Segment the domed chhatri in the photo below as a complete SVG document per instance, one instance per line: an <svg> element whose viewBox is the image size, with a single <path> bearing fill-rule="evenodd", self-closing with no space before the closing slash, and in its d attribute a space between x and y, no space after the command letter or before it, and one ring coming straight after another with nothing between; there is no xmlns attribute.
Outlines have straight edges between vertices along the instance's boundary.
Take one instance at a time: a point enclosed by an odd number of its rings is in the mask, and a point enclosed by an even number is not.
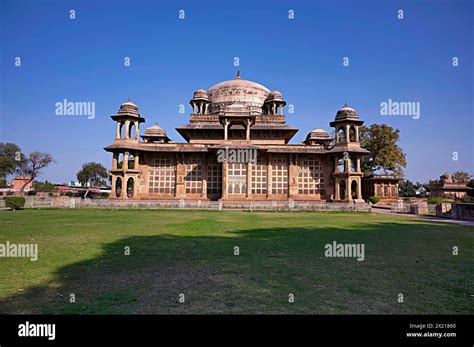
<svg viewBox="0 0 474 347"><path fill-rule="evenodd" d="M118 114L128 114L139 115L137 105L134 104L129 98L127 102L122 103L119 109Z"/></svg>
<svg viewBox="0 0 474 347"><path fill-rule="evenodd" d="M201 88L200 88L195 91L193 96L193 100L208 100L208 96L207 91Z"/></svg>
<svg viewBox="0 0 474 347"><path fill-rule="evenodd" d="M330 139L330 134L325 130L318 128L314 128L308 135L313 139Z"/></svg>
<svg viewBox="0 0 474 347"><path fill-rule="evenodd" d="M156 122L155 124L147 128L146 127L144 134L140 136L147 142L157 142L166 143L170 141L170 140L166 133L164 129L160 127Z"/></svg>
<svg viewBox="0 0 474 347"><path fill-rule="evenodd" d="M348 106L346 102L345 104L342 108L337 111L336 118L335 117L336 120L353 119L359 119L359 117L354 109Z"/></svg>
<svg viewBox="0 0 474 347"><path fill-rule="evenodd" d="M322 129L318 128L314 128L307 136L306 139L303 143L307 144L308 145L319 145L326 146L330 143L331 139L330 134L326 131Z"/></svg>
<svg viewBox="0 0 474 347"><path fill-rule="evenodd" d="M140 123L145 120L140 115L137 106L130 99L121 105L118 114L111 116L117 123L114 143L104 148L113 154L111 174L112 178L112 199L188 200L195 201L218 200L224 202L241 200L254 201L285 201L289 199L310 202L362 202L362 183L361 158L369 152L359 145L359 128L363 123L354 109L345 104L328 123L334 129L334 138L324 129L314 128L302 143L289 143L299 129L287 125L287 117L284 113L286 102L281 91L275 88L271 91L262 84L241 78L239 69L236 78L218 83L207 89L200 87L193 92L190 102L192 109L188 123L175 129L186 140L182 142L172 142L164 129L157 124L150 125L140 136ZM252 151L251 161L236 161L230 157L222 159L222 154L230 151ZM295 111L291 104L288 110Z"/></svg>
<svg viewBox="0 0 474 347"><path fill-rule="evenodd" d="M266 101L272 101L276 100L279 101L283 101L283 97L281 92L277 90L273 90L269 95Z"/></svg>

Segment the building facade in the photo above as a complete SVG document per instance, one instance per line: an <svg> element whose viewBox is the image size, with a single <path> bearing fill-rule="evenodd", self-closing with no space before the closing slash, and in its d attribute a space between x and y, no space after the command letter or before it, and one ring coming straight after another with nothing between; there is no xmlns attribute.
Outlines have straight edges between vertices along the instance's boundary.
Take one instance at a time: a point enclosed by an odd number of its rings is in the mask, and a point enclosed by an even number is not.
<svg viewBox="0 0 474 347"><path fill-rule="evenodd" d="M465 197L468 193L473 191L474 189L467 186L467 183L463 182L454 182L453 177L448 173L441 175L439 180L430 184L430 193L431 197L440 197L445 198L460 199Z"/></svg>
<svg viewBox="0 0 474 347"><path fill-rule="evenodd" d="M145 120L140 114L136 105L129 100L121 105L117 114L110 117L116 122L116 133L114 143L104 148L113 154L111 174L112 184L111 199L155 200L167 199L222 200L284 200L349 202L353 201L362 202L360 157L368 152L359 145L359 128L363 123L354 109L346 105L338 111L334 119L329 123L336 135L332 138L326 130L313 129L302 144L288 144L298 130L287 125L284 110L286 103L281 93L277 90L271 91L258 83L242 79L239 72L236 78L219 83L207 90L201 89L196 90L190 102L193 110L188 124L176 129L186 142L173 142L158 124L150 126L140 136L140 129Z"/></svg>
<svg viewBox="0 0 474 347"><path fill-rule="evenodd" d="M362 182L362 195L364 199L374 196L382 199L389 200L398 200L399 196L399 183L402 179L399 177L387 175L372 175L367 177L363 177Z"/></svg>

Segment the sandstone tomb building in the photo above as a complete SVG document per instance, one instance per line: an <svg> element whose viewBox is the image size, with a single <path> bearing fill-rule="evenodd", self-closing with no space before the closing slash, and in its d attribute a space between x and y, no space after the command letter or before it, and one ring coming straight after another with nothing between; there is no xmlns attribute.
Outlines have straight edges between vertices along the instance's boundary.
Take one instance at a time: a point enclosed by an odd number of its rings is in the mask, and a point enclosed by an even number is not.
<svg viewBox="0 0 474 347"><path fill-rule="evenodd" d="M335 118L329 124L334 130L334 139L327 131L317 128L310 132L302 144L289 143L298 130L286 124L285 111L286 102L278 90L271 91L258 83L240 78L240 72L236 78L218 83L207 90L201 89L196 90L190 102L193 110L188 124L176 129L186 142L173 142L157 123L149 127L140 135L140 131L145 120L134 103L129 100L121 105L117 114L110 117L116 122L116 133L114 143L104 148L113 154L111 174L112 184L111 199L152 200L186 199L199 200L291 200L300 201L362 202L360 157L368 152L359 145L359 128L363 123L354 109L346 105L337 111ZM236 153L255 153L255 160L236 160L231 156Z"/></svg>

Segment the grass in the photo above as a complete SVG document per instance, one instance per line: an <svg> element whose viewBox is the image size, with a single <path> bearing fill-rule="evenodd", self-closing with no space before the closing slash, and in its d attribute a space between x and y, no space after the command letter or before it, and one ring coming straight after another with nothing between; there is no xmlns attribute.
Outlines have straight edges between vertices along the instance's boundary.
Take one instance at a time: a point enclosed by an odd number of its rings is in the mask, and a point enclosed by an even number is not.
<svg viewBox="0 0 474 347"><path fill-rule="evenodd" d="M24 258L0 258L0 313L95 314L244 314L394 314L429 314L474 313L474 247L474 227L429 222L400 216L359 213L296 213L126 210L51 210L28 210L0 213L0 243L38 243L39 259L36 263ZM342 243L364 243L366 260L360 262L353 258L328 258L324 256L324 245L335 241ZM289 292L295 295L295 303L288 303ZM453 246L459 247L459 256L452 255ZM399 292L404 295L404 303L397 302ZM185 303L178 302L181 292L185 297ZM75 295L75 303L70 302L71 294ZM234 255L236 245L241 253ZM128 246L131 255L124 255Z"/></svg>

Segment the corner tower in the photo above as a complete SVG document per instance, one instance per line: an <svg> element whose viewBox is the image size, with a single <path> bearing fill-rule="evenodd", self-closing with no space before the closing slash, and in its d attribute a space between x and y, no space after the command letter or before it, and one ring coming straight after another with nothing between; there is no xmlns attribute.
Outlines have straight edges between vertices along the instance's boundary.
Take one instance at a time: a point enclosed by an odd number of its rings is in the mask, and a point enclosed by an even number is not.
<svg viewBox="0 0 474 347"><path fill-rule="evenodd" d="M360 163L360 157L370 152L360 147L359 138L359 128L363 123L354 109L345 104L342 108L338 110L334 121L330 122L330 126L335 128L335 142L334 146L330 152L333 153L334 165L333 175L335 184L334 196L333 200L338 201L349 202L353 201L358 202L363 202L361 190L361 181L362 173Z"/></svg>

